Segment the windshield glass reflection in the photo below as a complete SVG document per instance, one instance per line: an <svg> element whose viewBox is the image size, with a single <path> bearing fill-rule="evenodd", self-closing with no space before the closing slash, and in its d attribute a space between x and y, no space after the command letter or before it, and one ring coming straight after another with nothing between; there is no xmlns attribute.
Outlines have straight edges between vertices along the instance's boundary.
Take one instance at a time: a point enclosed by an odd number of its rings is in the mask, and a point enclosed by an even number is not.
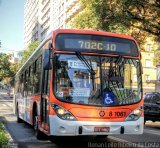
<svg viewBox="0 0 160 148"><path fill-rule="evenodd" d="M70 55L60 54L55 56L56 64L55 68L55 72L54 91L57 98L62 101L80 104L96 105L105 106L122 105L135 103L141 100L141 80L140 65L139 60L133 59L126 59L120 56L118 57L113 57L91 56L85 56L80 54L79 57L76 55Z"/></svg>

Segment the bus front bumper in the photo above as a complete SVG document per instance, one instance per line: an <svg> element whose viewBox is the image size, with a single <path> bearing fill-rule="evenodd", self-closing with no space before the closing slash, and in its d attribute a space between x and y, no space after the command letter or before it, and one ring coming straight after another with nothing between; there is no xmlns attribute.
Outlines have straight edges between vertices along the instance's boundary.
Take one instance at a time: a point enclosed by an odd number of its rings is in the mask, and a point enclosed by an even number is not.
<svg viewBox="0 0 160 148"><path fill-rule="evenodd" d="M122 134L143 134L144 121L144 117L140 117L138 120L134 121L116 122L102 122L84 121L73 121L63 120L56 116L57 115L51 116L50 114L50 135L57 136L69 136L88 135L103 135ZM98 127L106 128L110 129L106 132L97 132L96 133L95 128L100 128Z"/></svg>

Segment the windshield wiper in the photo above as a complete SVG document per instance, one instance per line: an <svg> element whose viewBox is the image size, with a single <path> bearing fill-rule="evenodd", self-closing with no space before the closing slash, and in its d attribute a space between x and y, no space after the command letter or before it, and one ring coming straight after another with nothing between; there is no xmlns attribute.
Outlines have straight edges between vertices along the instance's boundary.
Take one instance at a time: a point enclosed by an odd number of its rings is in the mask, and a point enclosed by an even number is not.
<svg viewBox="0 0 160 148"><path fill-rule="evenodd" d="M120 57L119 55L115 63L115 64L119 66L122 65L122 64L124 60L123 56L120 55Z"/></svg>
<svg viewBox="0 0 160 148"><path fill-rule="evenodd" d="M87 66L87 70L92 74L90 75L95 75L96 74L92 67L92 64L88 62L86 58L79 52L76 52L76 56Z"/></svg>

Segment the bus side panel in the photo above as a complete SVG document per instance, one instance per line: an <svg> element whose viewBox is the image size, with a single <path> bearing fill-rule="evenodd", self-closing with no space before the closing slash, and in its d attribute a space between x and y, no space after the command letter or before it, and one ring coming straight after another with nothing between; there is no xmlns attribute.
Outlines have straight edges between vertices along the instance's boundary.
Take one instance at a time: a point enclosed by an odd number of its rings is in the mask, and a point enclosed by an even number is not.
<svg viewBox="0 0 160 148"><path fill-rule="evenodd" d="M25 113L24 118L26 122L30 123L30 97L28 96L26 97L25 97L24 101L25 99Z"/></svg>
<svg viewBox="0 0 160 148"><path fill-rule="evenodd" d="M16 101L16 110L18 107L19 114L19 118L23 119L24 121L24 109L25 111L24 106L24 99L21 94L22 93L18 93L15 95Z"/></svg>
<svg viewBox="0 0 160 148"><path fill-rule="evenodd" d="M30 113L30 121L29 121L32 126L33 124L33 117L34 111L37 111L37 115L40 116L40 101L41 97L40 95L38 96L32 96L30 100L30 109L29 107ZM39 116L39 121L40 119L40 118Z"/></svg>
<svg viewBox="0 0 160 148"><path fill-rule="evenodd" d="M33 96L21 97L23 96L19 93L18 92L15 96L16 102L16 109L18 104L19 113L19 117L26 122L32 125L33 125L33 104L36 104L37 110L37 114L40 115L40 96Z"/></svg>

